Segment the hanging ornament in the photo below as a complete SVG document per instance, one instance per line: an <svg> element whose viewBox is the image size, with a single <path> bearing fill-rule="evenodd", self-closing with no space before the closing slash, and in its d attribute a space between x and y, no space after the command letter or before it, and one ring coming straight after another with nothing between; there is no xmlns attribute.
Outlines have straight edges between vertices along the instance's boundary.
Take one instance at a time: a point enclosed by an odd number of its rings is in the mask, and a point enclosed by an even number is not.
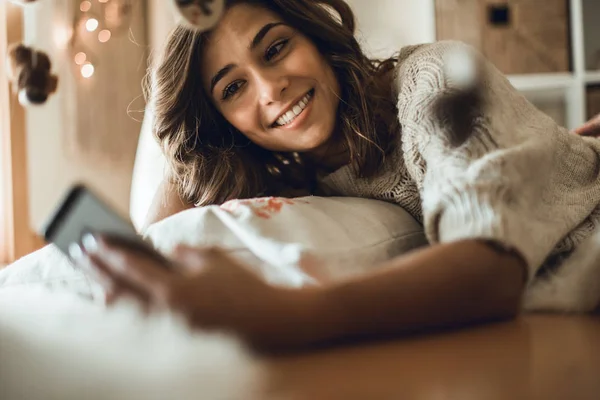
<svg viewBox="0 0 600 400"><path fill-rule="evenodd" d="M46 53L31 48L19 43L10 46L8 52L8 76L13 85L13 89L18 92L19 101L23 106L32 105L37 105L45 103L49 95L55 92L57 88L58 79L55 75L51 74L51 63L49 58Z"/></svg>

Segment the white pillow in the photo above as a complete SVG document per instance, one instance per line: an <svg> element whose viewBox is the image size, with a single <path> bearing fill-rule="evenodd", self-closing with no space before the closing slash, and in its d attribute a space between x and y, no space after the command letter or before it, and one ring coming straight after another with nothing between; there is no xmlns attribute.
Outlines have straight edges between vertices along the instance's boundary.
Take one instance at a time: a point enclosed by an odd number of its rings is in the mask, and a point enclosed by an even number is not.
<svg viewBox="0 0 600 400"><path fill-rule="evenodd" d="M422 227L401 207L380 201L356 198L327 198L310 196L292 199L274 197L230 201L220 206L211 206L187 210L168 218L149 227L145 235L164 253L170 253L177 244L187 244L191 246L220 246L259 269L260 274L272 283L295 286L313 283L317 280L335 279L362 272L386 260L427 243Z"/></svg>
<svg viewBox="0 0 600 400"><path fill-rule="evenodd" d="M142 228L156 191L162 181L165 174L167 165L166 160L158 143L155 139L152 133L152 129L153 115L149 106L144 115L144 119L139 137L134 166L133 171L130 198L130 218L133 224L138 231Z"/></svg>
<svg viewBox="0 0 600 400"><path fill-rule="evenodd" d="M401 207L380 201L354 198L335 198L306 197L297 199L263 198L230 201L221 206L209 206L187 210L152 225L146 230L146 235L158 249L168 254L178 243L194 246L220 246L257 268L258 272L272 283L293 286L315 283L314 279L333 279L361 272L385 260L426 244L422 227ZM77 269L72 268L67 258L54 246L47 246L0 271L0 287L44 286L85 295L97 300L103 297L96 284L88 281ZM306 261L323 261L318 267L306 273Z"/></svg>

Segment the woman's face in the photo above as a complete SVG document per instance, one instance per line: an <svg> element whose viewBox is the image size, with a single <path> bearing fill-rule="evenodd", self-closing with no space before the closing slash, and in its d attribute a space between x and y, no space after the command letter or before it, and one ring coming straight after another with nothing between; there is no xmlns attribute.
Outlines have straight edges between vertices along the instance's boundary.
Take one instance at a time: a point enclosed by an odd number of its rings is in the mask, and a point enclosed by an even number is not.
<svg viewBox="0 0 600 400"><path fill-rule="evenodd" d="M239 4L229 9L213 32L202 56L202 80L205 91L225 118L252 141L262 147L273 151L290 152L319 152L332 136L334 130L339 99L339 85L333 70L309 39L291 27L284 24L280 17L264 9L244 4Z"/></svg>

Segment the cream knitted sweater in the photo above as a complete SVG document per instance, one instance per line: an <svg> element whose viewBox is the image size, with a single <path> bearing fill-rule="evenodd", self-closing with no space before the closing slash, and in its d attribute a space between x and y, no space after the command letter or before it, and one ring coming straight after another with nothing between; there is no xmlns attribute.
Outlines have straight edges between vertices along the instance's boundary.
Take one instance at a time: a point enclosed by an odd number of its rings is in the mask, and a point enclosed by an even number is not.
<svg viewBox="0 0 600 400"><path fill-rule="evenodd" d="M321 182L326 193L380 199L396 203L407 210L422 223L429 241L435 243L477 238L492 239L519 252L527 262L529 279L523 307L530 310L546 309L550 310L589 311L600 301L600 251L593 234L600 222L600 140L572 135L527 101L494 66L484 60L483 77L483 93L486 100L472 132L463 144L456 146L450 144L448 126L438 119L431 108L436 99L457 89L457 85L445 75L443 65L447 52L464 45L457 42L440 42L433 44L406 47L400 51L395 87L398 98L399 120L402 126L400 143L386 159L381 172L376 178L358 179L348 165L325 177Z"/></svg>

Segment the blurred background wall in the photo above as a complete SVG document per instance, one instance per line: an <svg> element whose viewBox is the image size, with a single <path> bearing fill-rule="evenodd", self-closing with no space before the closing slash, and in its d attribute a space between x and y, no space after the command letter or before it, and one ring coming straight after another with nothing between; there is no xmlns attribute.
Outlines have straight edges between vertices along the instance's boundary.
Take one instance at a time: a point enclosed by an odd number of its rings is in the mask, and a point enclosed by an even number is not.
<svg viewBox="0 0 600 400"><path fill-rule="evenodd" d="M43 0L25 8L25 42L47 52L54 63L53 70L59 77L59 90L43 106L27 108L28 167L31 223L36 230L44 221L66 189L75 182L84 181L98 191L125 215L128 207L131 175L144 104L141 85L146 69L148 51L146 21L146 1L133 2L131 22L126 30L118 35L114 34L107 43L98 42L95 35L102 26L89 34L85 49L94 66L94 74L88 78L83 77L73 59L73 53L66 42L72 33L73 20L82 2L70 0Z"/></svg>

